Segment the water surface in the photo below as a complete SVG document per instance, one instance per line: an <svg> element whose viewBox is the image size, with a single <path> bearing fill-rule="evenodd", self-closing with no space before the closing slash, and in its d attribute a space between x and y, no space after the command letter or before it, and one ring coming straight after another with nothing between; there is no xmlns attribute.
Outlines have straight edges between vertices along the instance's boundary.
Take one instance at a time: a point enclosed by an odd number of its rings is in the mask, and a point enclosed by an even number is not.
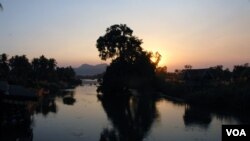
<svg viewBox="0 0 250 141"><path fill-rule="evenodd" d="M52 141L56 140L65 141L102 141L106 139L121 140L134 140L157 141L164 141L168 140L175 141L217 141L221 140L221 124L236 124L245 123L244 119L248 119L248 116L243 118L229 114L212 112L209 110L178 103L161 98L134 97L128 100L116 101L112 101L98 100L96 89L96 85L89 85L79 86L72 90L68 90L62 94L58 95L44 97L36 107L31 119L32 120L30 127L32 134L32 139L35 141Z"/></svg>

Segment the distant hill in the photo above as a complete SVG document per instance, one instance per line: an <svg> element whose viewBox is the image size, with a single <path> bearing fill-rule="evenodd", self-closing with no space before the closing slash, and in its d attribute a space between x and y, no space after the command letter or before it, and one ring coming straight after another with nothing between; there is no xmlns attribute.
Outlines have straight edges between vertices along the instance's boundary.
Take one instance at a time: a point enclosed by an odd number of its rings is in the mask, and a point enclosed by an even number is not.
<svg viewBox="0 0 250 141"><path fill-rule="evenodd" d="M84 64L79 67L74 69L77 75L87 76L100 74L104 72L105 72L107 65L108 64L102 64L94 65Z"/></svg>

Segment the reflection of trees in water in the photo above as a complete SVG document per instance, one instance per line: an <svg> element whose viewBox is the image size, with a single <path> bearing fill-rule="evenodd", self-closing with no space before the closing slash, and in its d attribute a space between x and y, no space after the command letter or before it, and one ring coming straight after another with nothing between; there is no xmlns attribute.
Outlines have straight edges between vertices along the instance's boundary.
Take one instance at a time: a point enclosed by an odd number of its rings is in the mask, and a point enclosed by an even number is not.
<svg viewBox="0 0 250 141"><path fill-rule="evenodd" d="M206 129L208 128L210 123L211 123L212 119L211 113L201 108L189 106L188 106L186 107L185 108L185 112L183 118L185 126L189 127L190 126L198 126L202 128Z"/></svg>
<svg viewBox="0 0 250 141"><path fill-rule="evenodd" d="M36 113L41 113L45 116L46 116L50 113L57 113L58 109L58 108L55 101L56 101L57 97L58 98L66 105L74 105L74 104L76 101L74 97L74 91L60 91L60 92L53 94L46 95L40 99L40 101L36 108Z"/></svg>
<svg viewBox="0 0 250 141"><path fill-rule="evenodd" d="M74 104L76 101L72 96L68 96L63 98L63 103L67 105L74 105Z"/></svg>
<svg viewBox="0 0 250 141"><path fill-rule="evenodd" d="M102 105L109 119L112 123L113 127L112 129L105 128L101 134L100 141L113 140L118 141L138 141L143 140L143 139L147 134L149 132L152 125L154 121L158 116L158 112L157 112L154 98L149 95L144 95L142 96L135 96L120 98L108 99L104 99L106 98L101 99Z"/></svg>
<svg viewBox="0 0 250 141"><path fill-rule="evenodd" d="M232 122L232 119L237 121L238 123L243 124L250 124L250 113L249 109L244 108L244 109L239 110L235 111L231 111L231 109L217 110L219 109L213 109L213 113L215 113L215 117L220 120L231 120Z"/></svg>
<svg viewBox="0 0 250 141"><path fill-rule="evenodd" d="M202 107L192 106L189 106L185 107L185 112L183 118L186 127L200 126L199 127L206 129L208 128L212 120L212 115L213 115L219 120L235 121L239 123L240 124L249 124L250 122L250 114L249 109L243 109L240 111L233 111L232 109L228 109L222 108L223 109L208 107Z"/></svg>
<svg viewBox="0 0 250 141"><path fill-rule="evenodd" d="M36 113L39 113L37 114L41 113L45 116L47 116L50 112L52 113L56 113L57 111L57 106L55 102L55 98L51 98L51 96L46 96L44 97L43 97L39 103L36 108Z"/></svg>
<svg viewBox="0 0 250 141"><path fill-rule="evenodd" d="M63 103L68 105L72 105L75 103L74 92L72 91L62 91L62 92L55 94L50 94L40 98L39 101L34 102L30 102L20 101L19 102L23 103L23 105L17 104L11 103L13 104L8 104L0 102L0 115L1 113L0 120L0 140L3 141L22 140L29 141L33 140L33 131L32 127L33 121L33 115L35 111L37 114L41 113L45 116L46 116L50 113L56 113L58 110L55 100L57 98L62 99Z"/></svg>
<svg viewBox="0 0 250 141"><path fill-rule="evenodd" d="M33 139L33 131L32 127L33 119L33 114L31 110L28 108L31 108L31 104L20 105L12 104L0 103L1 105L1 119L0 124L1 122L0 129L0 140L3 141L14 141L19 140L32 141Z"/></svg>
<svg viewBox="0 0 250 141"><path fill-rule="evenodd" d="M73 104L77 101L76 100L74 97L74 91L64 91L63 93L65 94L60 94L60 95L62 99L64 104L67 105L75 105Z"/></svg>

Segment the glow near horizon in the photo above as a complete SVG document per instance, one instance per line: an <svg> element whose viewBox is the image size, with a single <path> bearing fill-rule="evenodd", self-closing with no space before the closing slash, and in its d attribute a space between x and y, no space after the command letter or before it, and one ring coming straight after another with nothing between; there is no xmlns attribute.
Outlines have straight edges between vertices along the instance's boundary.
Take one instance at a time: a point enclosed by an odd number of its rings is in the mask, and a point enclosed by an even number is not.
<svg viewBox="0 0 250 141"><path fill-rule="evenodd" d="M178 0L159 0L155 1L149 0L90 0L83 1L53 0L39 1L25 0L21 1L15 0L10 1L4 0L0 0L5 10L0 13L0 53L7 53L9 56L25 54L31 59L43 55L55 58L60 66L71 65L75 67L85 63L95 64L103 62L98 56L98 52L95 46L97 38L105 33L106 28L114 24L127 24L130 28L134 30L134 35L140 38L144 42L142 46L145 50L159 52L162 56L162 60L159 65L166 65L170 71L182 68L186 64L190 64L195 68L207 67L221 64L227 67L231 67L237 64L250 63L250 2L247 0Z"/></svg>

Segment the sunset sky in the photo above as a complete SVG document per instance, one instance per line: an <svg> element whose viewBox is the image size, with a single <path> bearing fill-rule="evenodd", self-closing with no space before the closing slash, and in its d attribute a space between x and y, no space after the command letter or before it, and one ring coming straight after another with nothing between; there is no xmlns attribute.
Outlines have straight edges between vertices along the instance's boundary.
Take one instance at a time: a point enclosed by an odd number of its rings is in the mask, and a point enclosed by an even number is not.
<svg viewBox="0 0 250 141"><path fill-rule="evenodd" d="M99 36L104 35L107 27L114 24L125 24L134 30L134 35L143 40L143 49L150 51L158 51L162 56L162 60L159 64L168 66L168 71L172 71L183 68L184 64L190 64L195 68L203 68L221 64L231 68L236 64L250 63L250 0L42 0L38 1L30 0L0 0L3 9L0 13L0 53L7 53L9 56L26 54L31 59L39 56L43 54L48 57L52 57L56 59L59 66L71 65L76 67L84 63L94 64L103 63L98 56L98 52L95 45Z"/></svg>

